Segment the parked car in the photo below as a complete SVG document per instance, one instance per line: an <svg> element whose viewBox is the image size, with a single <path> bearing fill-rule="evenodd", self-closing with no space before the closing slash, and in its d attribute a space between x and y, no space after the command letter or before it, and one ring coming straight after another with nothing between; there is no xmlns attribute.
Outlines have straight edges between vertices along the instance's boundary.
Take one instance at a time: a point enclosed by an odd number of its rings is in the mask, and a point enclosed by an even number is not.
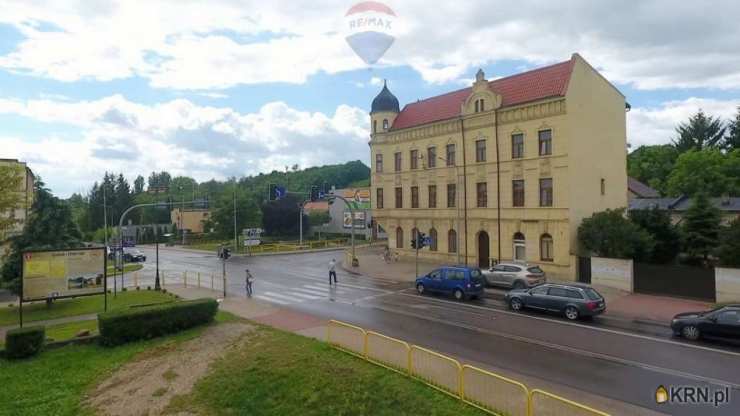
<svg viewBox="0 0 740 416"><path fill-rule="evenodd" d="M424 276L417 278L415 282L415 286L419 294L423 294L427 292L434 292L448 294L452 294L456 300L460 300L480 297L484 292L484 284L481 269L464 266L446 266L435 270Z"/></svg>
<svg viewBox="0 0 740 416"><path fill-rule="evenodd" d="M550 284L540 285L530 289L515 289L508 292L505 297L510 308L515 311L519 311L525 308L535 309L563 314L570 320L576 320L582 317L591 317L604 312L606 308L605 299L595 290L589 286L576 284Z"/></svg>
<svg viewBox="0 0 740 416"><path fill-rule="evenodd" d="M140 250L136 249L124 248L123 251L123 260L126 262L146 262L146 257Z"/></svg>
<svg viewBox="0 0 740 416"><path fill-rule="evenodd" d="M539 266L519 263L499 263L490 269L483 272L486 284L490 286L499 286L507 288L519 289L530 288L546 282L546 274Z"/></svg>
<svg viewBox="0 0 740 416"><path fill-rule="evenodd" d="M671 327L675 335L683 337L690 340L697 340L703 337L710 338L736 338L740 339L740 304L735 304L725 306L708 311L698 312L689 312L677 314L673 319L671 323Z"/></svg>

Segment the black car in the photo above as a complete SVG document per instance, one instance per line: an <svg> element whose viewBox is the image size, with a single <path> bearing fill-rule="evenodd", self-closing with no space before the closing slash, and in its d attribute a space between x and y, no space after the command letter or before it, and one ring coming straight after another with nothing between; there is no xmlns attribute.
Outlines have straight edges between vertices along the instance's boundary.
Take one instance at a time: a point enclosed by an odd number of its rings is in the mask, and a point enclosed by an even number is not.
<svg viewBox="0 0 740 416"><path fill-rule="evenodd" d="M671 323L671 327L675 335L683 337L690 340L697 340L702 337L711 338L736 338L740 339L740 304L734 304L721 307L710 311L681 313L675 316Z"/></svg>
<svg viewBox="0 0 740 416"><path fill-rule="evenodd" d="M135 262L146 262L146 257L141 251L134 249L130 249L124 248L123 253L123 260L130 263Z"/></svg>
<svg viewBox="0 0 740 416"><path fill-rule="evenodd" d="M604 312L606 308L605 299L595 290L589 286L574 284L559 284L550 283L537 286L531 289L517 289L509 291L505 297L510 309L517 311L527 308L535 309L563 314L570 320L576 320L581 317L591 317Z"/></svg>

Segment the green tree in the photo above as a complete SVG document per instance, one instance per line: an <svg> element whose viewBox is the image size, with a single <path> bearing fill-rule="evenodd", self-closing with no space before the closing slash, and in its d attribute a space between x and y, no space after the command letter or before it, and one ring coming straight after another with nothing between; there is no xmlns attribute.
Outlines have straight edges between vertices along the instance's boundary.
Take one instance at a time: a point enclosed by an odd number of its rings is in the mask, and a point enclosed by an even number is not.
<svg viewBox="0 0 740 416"><path fill-rule="evenodd" d="M700 192L706 192L712 196L718 196L728 193L735 188L732 182L737 182L737 178L733 178L729 175L733 168L732 164L734 159L740 161L740 158L731 159L728 155L716 149L706 149L701 151L691 150L681 154L677 160L674 168L668 178L666 190L669 195L676 196L685 195L692 196Z"/></svg>
<svg viewBox="0 0 740 416"><path fill-rule="evenodd" d="M313 210L308 212L308 221L310 226L319 226L331 222L331 217L329 211L323 210Z"/></svg>
<svg viewBox="0 0 740 416"><path fill-rule="evenodd" d="M16 165L0 165L0 241L4 241L8 232L19 222L12 213L21 206L23 193L20 191L24 176L23 168Z"/></svg>
<svg viewBox="0 0 740 416"><path fill-rule="evenodd" d="M262 209L262 227L265 231L265 234L271 236L294 236L299 234L299 203L301 202L295 195L289 195L281 200L273 201L269 201L263 204ZM305 233L308 229L309 221L304 218L303 224Z"/></svg>
<svg viewBox="0 0 740 416"><path fill-rule="evenodd" d="M721 119L713 116L708 116L700 109L695 115L691 116L687 122L680 123L676 128L677 137L672 140L677 150L682 153L691 150L701 150L709 148L720 148L723 144L726 127Z"/></svg>
<svg viewBox="0 0 740 416"><path fill-rule="evenodd" d="M630 258L640 261L646 261L650 256L654 243L653 239L647 231L625 218L623 208L595 213L590 217L583 220L578 230L578 239L582 247L589 252L601 257L618 258Z"/></svg>
<svg viewBox="0 0 740 416"><path fill-rule="evenodd" d="M134 194L139 194L143 192L144 192L145 180L142 175L138 175L135 180L134 183L134 188L133 190Z"/></svg>
<svg viewBox="0 0 740 416"><path fill-rule="evenodd" d="M0 271L1 284L15 294L19 294L20 286L20 278L22 270L22 253L31 250L54 249L65 249L82 247L81 234L73 218L70 207L63 201L57 198L46 188L39 177L35 185L35 199L31 213L21 234L11 238L10 250Z"/></svg>
<svg viewBox="0 0 740 416"><path fill-rule="evenodd" d="M734 119L729 122L728 127L728 134L725 140L724 144L724 148L728 150L740 150L740 106L738 106L736 115Z"/></svg>
<svg viewBox="0 0 740 416"><path fill-rule="evenodd" d="M232 185L229 187L231 192L222 192L215 204L212 210L212 217L210 222L205 226L208 228L213 227L217 236L225 238L233 238L234 232L234 197L236 197L236 230L239 235L243 229L259 227L262 221L260 209L255 197L251 196L243 189L237 186L232 181Z"/></svg>
<svg viewBox="0 0 740 416"><path fill-rule="evenodd" d="M666 194L666 183L669 176L679 155L679 153L673 145L654 145L652 146L642 146L629 154L627 158L627 163L628 175L640 181L649 185L663 194Z"/></svg>
<svg viewBox="0 0 740 416"><path fill-rule="evenodd" d="M682 228L684 244L684 252L688 255L691 260L703 259L705 265L708 260L709 255L718 246L721 218L720 211L711 202L705 192L699 192L694 197L691 205L683 217Z"/></svg>
<svg viewBox="0 0 740 416"><path fill-rule="evenodd" d="M740 218L737 218L730 223L728 227L723 228L720 233L720 243L717 252L720 262L723 266L734 267L740 267Z"/></svg>
<svg viewBox="0 0 740 416"><path fill-rule="evenodd" d="M672 224L669 212L656 208L636 210L631 210L628 214L630 221L636 224L649 233L653 239L655 244L648 260L655 263L668 263L674 260L681 250L681 243L679 230Z"/></svg>

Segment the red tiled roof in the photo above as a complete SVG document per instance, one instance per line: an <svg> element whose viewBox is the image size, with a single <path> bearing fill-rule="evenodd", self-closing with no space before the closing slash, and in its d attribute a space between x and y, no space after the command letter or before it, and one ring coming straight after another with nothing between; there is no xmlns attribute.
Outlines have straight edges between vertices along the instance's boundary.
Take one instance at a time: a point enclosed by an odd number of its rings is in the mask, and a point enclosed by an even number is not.
<svg viewBox="0 0 740 416"><path fill-rule="evenodd" d="M567 61L491 81L489 83L489 88L502 96L502 107L512 106L546 98L565 95L575 60L575 56ZM409 104L402 109L392 126L391 131L415 126L456 117L460 115L461 105L470 94L472 87L462 89Z"/></svg>

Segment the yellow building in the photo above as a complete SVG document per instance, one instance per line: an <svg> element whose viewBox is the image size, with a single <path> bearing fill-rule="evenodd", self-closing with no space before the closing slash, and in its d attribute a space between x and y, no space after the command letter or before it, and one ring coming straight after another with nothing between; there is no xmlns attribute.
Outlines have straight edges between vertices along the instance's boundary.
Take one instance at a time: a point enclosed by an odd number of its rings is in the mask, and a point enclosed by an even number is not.
<svg viewBox="0 0 740 416"><path fill-rule="evenodd" d="M572 280L575 275L578 227L582 219L597 211L627 206L625 97L577 53L568 61L491 81L479 70L471 87L408 104L401 111L397 100L385 85L373 102L371 112L371 146L373 217L388 233L390 246L405 255L413 254L410 244L415 229L432 237L433 245L421 251L419 255L442 262L487 265L494 260L516 260L539 264L553 277Z"/></svg>
<svg viewBox="0 0 740 416"><path fill-rule="evenodd" d="M211 215L210 210L206 209L184 209L179 208L171 210L171 222L177 226L178 230L188 230L189 233L199 234L204 232L204 222L210 219Z"/></svg>

